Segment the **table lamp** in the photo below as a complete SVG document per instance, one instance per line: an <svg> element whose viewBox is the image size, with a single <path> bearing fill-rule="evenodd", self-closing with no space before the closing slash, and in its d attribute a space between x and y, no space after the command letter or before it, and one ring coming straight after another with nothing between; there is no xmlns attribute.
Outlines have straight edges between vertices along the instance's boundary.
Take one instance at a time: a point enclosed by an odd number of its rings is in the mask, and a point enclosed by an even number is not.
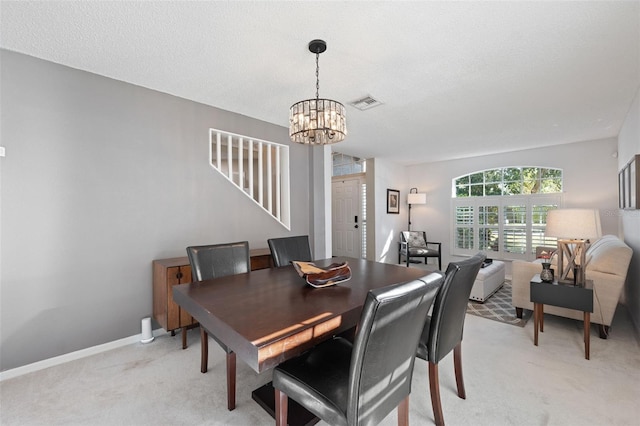
<svg viewBox="0 0 640 426"><path fill-rule="evenodd" d="M545 236L558 238L558 259L557 263L559 281L566 281L569 271L574 271L574 281L576 285L585 285L584 267L586 263L586 251L591 240L601 237L601 228L599 212L597 209L558 209L548 211L546 225ZM568 263L564 265L565 255Z"/></svg>
<svg viewBox="0 0 640 426"><path fill-rule="evenodd" d="M426 204L426 193L418 193L418 188L411 188L408 197L408 231L410 231L411 223L411 218L410 220L411 212L411 208L412 204Z"/></svg>

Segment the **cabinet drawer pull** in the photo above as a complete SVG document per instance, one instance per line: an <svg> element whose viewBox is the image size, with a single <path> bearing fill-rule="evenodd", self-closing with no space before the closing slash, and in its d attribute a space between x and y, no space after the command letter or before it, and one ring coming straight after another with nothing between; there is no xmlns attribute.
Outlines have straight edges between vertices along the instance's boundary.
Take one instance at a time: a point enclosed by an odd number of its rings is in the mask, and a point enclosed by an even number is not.
<svg viewBox="0 0 640 426"><path fill-rule="evenodd" d="M176 274L176 278L178 279L182 279L183 277L182 271L181 273L180 271Z"/></svg>

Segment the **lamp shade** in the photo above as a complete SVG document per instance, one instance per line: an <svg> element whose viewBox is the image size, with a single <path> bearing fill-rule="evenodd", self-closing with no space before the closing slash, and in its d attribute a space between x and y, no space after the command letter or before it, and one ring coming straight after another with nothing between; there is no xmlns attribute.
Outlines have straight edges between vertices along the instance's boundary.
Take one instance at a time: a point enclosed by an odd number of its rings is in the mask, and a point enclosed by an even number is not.
<svg viewBox="0 0 640 426"><path fill-rule="evenodd" d="M426 193L409 193L408 196L408 204L426 204Z"/></svg>
<svg viewBox="0 0 640 426"><path fill-rule="evenodd" d="M548 211L547 215L545 236L563 239L596 239L602 236L599 212L597 209L558 209Z"/></svg>

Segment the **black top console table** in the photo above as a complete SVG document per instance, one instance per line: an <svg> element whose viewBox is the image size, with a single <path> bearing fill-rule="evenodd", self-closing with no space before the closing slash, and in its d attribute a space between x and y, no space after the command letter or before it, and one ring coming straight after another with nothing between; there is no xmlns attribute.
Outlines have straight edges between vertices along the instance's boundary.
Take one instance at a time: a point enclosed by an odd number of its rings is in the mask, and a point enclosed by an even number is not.
<svg viewBox="0 0 640 426"><path fill-rule="evenodd" d="M544 332L544 304L583 311L584 315L584 332L585 358L589 360L590 340L590 315L593 311L593 280L586 280L585 286L578 286L571 283L557 282L545 282L541 280L538 273L530 280L530 299L534 304L534 345L538 346L538 332Z"/></svg>

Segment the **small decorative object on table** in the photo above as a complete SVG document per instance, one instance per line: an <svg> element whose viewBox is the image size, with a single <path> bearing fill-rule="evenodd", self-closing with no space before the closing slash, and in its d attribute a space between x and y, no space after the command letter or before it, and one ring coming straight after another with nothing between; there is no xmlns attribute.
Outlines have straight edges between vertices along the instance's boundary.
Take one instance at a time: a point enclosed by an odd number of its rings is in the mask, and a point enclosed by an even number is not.
<svg viewBox="0 0 640 426"><path fill-rule="evenodd" d="M334 263L324 268L320 268L311 262L295 261L290 261L300 276L305 279L308 284L315 288L329 287L349 280L351 277L351 271L348 262Z"/></svg>
<svg viewBox="0 0 640 426"><path fill-rule="evenodd" d="M546 262L542 264L543 268L541 272L540 273L540 277L543 282L549 282L547 283L553 282L554 278L554 273L553 269L550 268L551 264Z"/></svg>
<svg viewBox="0 0 640 426"><path fill-rule="evenodd" d="M543 259L542 267L544 267L540 273L540 279L544 282L548 283L553 282L554 278L554 271L551 267L551 263L550 262L551 258L556 252L550 254L544 250L541 254L541 258Z"/></svg>

